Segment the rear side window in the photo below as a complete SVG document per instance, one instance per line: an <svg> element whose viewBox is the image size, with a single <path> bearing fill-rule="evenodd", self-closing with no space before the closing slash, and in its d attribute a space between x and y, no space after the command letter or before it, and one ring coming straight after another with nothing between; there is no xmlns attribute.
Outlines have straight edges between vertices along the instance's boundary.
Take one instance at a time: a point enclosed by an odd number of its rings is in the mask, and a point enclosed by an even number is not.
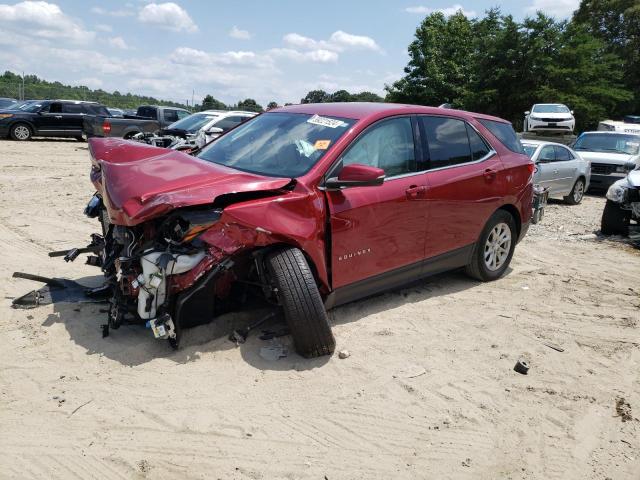
<svg viewBox="0 0 640 480"><path fill-rule="evenodd" d="M467 131L471 152L472 158L475 162L475 160L479 160L483 158L490 153L490 149L480 135L468 124L466 124Z"/></svg>
<svg viewBox="0 0 640 480"><path fill-rule="evenodd" d="M170 122L172 123L177 121L178 119L178 115L176 110L169 109L165 109L164 112L164 118L166 122Z"/></svg>
<svg viewBox="0 0 640 480"><path fill-rule="evenodd" d="M420 121L427 141L431 169L464 163L472 162L472 157L467 129L465 122L457 119L442 117L435 117L421 116Z"/></svg>
<svg viewBox="0 0 640 480"><path fill-rule="evenodd" d="M190 115L191 115L188 111L182 110L177 110L177 113L178 119L182 119Z"/></svg>
<svg viewBox="0 0 640 480"><path fill-rule="evenodd" d="M511 124L500 122L484 119L477 119L497 138L498 138L503 145L510 150L516 153L526 154L523 147L514 130Z"/></svg>
<svg viewBox="0 0 640 480"><path fill-rule="evenodd" d="M155 107L139 107L137 111L137 115L140 116L150 118L156 118L156 111Z"/></svg>
<svg viewBox="0 0 640 480"><path fill-rule="evenodd" d="M78 104L63 104L62 107L62 112L64 113L75 114L79 114L84 113L82 107L82 105Z"/></svg>
<svg viewBox="0 0 640 480"><path fill-rule="evenodd" d="M217 122L214 126L221 129L225 132L235 127L241 123L245 119L237 116L228 117L224 118Z"/></svg>

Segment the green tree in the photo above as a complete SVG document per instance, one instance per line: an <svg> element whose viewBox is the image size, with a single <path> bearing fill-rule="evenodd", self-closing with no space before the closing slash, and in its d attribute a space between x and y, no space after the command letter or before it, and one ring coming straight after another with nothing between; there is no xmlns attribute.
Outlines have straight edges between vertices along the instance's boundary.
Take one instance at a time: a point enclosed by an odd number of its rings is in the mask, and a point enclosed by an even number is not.
<svg viewBox="0 0 640 480"><path fill-rule="evenodd" d="M472 72L471 63L473 34L472 22L459 10L457 13L448 17L439 12L428 15L417 28L415 38L408 48L410 60L404 70L406 75L391 86L386 86L387 94L386 100L391 102L412 103L427 105L436 105L447 102L457 106L461 105L468 89Z"/></svg>
<svg viewBox="0 0 640 480"><path fill-rule="evenodd" d="M322 90L315 90L308 92L306 96L302 98L300 103L304 104L313 103L324 103L330 101L330 95L326 92Z"/></svg>
<svg viewBox="0 0 640 480"><path fill-rule="evenodd" d="M373 102L377 103L384 102L384 98L379 95L372 92L364 91L359 93L353 94L352 93L350 101L357 102Z"/></svg>
<svg viewBox="0 0 640 480"><path fill-rule="evenodd" d="M349 102L353 101L352 98L352 94L345 90L339 90L328 96L330 97L328 101L335 102Z"/></svg>
<svg viewBox="0 0 640 480"><path fill-rule="evenodd" d="M202 110L228 110L228 106L216 99L212 96L208 94L203 99L202 104L200 108Z"/></svg>
<svg viewBox="0 0 640 480"><path fill-rule="evenodd" d="M248 98L241 101L236 105L236 109L239 110L249 111L256 112L260 113L264 111L263 107L257 103L254 99Z"/></svg>
<svg viewBox="0 0 640 480"><path fill-rule="evenodd" d="M267 104L266 110L269 110L280 107L279 106L278 103L274 101L272 101Z"/></svg>

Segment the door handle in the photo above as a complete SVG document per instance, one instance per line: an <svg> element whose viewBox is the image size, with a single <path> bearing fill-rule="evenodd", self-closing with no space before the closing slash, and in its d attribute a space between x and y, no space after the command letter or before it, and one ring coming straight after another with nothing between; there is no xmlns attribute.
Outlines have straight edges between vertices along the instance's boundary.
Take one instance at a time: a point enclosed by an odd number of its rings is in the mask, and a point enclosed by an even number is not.
<svg viewBox="0 0 640 480"><path fill-rule="evenodd" d="M418 199L424 197L424 195L426 191L426 186L421 186L411 185L406 191L406 197L411 200L412 199Z"/></svg>
<svg viewBox="0 0 640 480"><path fill-rule="evenodd" d="M490 182L494 180L495 179L497 174L496 171L493 170L489 168L488 168L484 171L483 175L486 181Z"/></svg>
<svg viewBox="0 0 640 480"><path fill-rule="evenodd" d="M60 115L55 115L54 118L58 119L62 119L62 116Z"/></svg>
<svg viewBox="0 0 640 480"><path fill-rule="evenodd" d="M559 170L554 170L553 172L554 174L558 174L559 172Z"/></svg>

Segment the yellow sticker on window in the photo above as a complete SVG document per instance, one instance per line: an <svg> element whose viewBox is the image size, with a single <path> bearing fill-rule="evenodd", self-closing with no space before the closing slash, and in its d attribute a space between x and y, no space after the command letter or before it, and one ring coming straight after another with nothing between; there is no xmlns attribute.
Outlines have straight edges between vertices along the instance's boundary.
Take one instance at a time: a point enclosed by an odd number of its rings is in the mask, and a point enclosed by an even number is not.
<svg viewBox="0 0 640 480"><path fill-rule="evenodd" d="M330 140L317 140L314 145L314 148L317 150L327 150L331 142Z"/></svg>

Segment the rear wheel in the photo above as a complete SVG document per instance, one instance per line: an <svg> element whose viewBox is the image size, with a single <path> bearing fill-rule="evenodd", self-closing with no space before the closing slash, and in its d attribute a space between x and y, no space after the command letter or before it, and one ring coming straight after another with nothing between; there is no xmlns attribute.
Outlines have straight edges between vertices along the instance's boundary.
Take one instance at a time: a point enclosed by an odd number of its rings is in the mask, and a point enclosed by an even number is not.
<svg viewBox="0 0 640 480"><path fill-rule="evenodd" d="M31 129L28 124L21 123L17 123L12 126L10 130L10 134L11 138L17 141L25 141L30 140L33 134Z"/></svg>
<svg viewBox="0 0 640 480"><path fill-rule="evenodd" d="M566 196L564 198L565 203L571 205L575 205L580 204L584 196L585 188L585 183L583 179L579 177L576 181L571 192Z"/></svg>
<svg viewBox="0 0 640 480"><path fill-rule="evenodd" d="M304 357L310 358L333 354L335 347L335 340L330 327L325 309L312 272L302 252L295 248L288 248L270 254L266 259L266 265L271 277L273 286L277 289L277 296L283 308L285 317L291 332L297 352Z"/></svg>
<svg viewBox="0 0 640 480"><path fill-rule="evenodd" d="M500 278L508 267L512 258L517 238L517 234L515 222L511 214L504 210L498 210L491 217L485 226L475 246L471 261L466 267L466 271L469 276L481 281L491 281Z"/></svg>
<svg viewBox="0 0 640 480"><path fill-rule="evenodd" d="M607 200L601 219L601 232L605 235L620 235L627 236L629 232L630 212L621 208L620 205L610 200Z"/></svg>

